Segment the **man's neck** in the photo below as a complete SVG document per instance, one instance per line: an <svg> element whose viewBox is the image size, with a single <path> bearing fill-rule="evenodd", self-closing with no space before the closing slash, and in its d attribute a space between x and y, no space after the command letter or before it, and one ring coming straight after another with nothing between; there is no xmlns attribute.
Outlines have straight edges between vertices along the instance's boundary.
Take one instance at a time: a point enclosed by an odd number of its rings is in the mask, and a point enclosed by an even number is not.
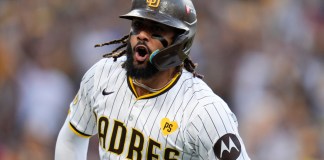
<svg viewBox="0 0 324 160"><path fill-rule="evenodd" d="M178 71L176 68L172 68L167 70L158 72L157 74L152 77L148 79L135 79L135 81L136 81L149 87L149 88L156 89L161 89L168 85L171 80L177 75ZM141 96L152 93L152 91L150 91L142 87L140 87L136 85L134 85L136 91L138 96Z"/></svg>

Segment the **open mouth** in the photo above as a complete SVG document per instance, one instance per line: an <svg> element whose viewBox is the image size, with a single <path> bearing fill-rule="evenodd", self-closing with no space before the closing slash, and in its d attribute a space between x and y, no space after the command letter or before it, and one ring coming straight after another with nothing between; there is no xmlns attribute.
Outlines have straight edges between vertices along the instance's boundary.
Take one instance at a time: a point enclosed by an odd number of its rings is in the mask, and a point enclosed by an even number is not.
<svg viewBox="0 0 324 160"><path fill-rule="evenodd" d="M149 56L149 49L144 45L137 45L134 50L135 52L135 57L134 57L136 61L140 62L138 63L143 63Z"/></svg>
<svg viewBox="0 0 324 160"><path fill-rule="evenodd" d="M146 46L142 45L138 45L137 47L136 45L135 52L136 52L141 56L143 57L147 54L149 53L148 48Z"/></svg>

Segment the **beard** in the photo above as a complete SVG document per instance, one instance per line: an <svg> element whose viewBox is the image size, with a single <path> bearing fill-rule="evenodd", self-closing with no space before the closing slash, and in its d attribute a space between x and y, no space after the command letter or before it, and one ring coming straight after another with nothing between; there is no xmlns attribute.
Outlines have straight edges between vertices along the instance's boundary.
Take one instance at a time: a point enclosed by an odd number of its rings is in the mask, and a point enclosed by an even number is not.
<svg viewBox="0 0 324 160"><path fill-rule="evenodd" d="M148 79L152 77L158 73L159 71L154 65L149 62L146 62L146 66L142 68L137 67L134 65L134 61L133 54L134 50L132 48L130 44L130 42L128 42L126 50L127 52L127 59L125 63L125 67L127 76L138 79ZM136 45L140 44L145 45L148 49L150 54L151 53L153 52L143 43L140 43L140 42Z"/></svg>

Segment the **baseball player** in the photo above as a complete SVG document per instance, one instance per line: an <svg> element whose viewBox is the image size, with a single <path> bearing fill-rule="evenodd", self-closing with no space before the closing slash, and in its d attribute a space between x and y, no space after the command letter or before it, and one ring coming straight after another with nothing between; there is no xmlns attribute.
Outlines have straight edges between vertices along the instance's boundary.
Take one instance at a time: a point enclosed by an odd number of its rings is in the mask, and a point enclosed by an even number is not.
<svg viewBox="0 0 324 160"><path fill-rule="evenodd" d="M55 160L70 159L86 159L89 140L92 135L97 135L99 142L99 149L100 159L104 160L145 159L149 160L156 159L174 160L178 159L187 160L209 159L232 160L250 160L238 132L238 124L235 116L224 101L219 97L201 80L202 76L195 72L195 65L188 56L196 31L197 22L195 8L190 0L132 0L132 11L120 17L132 20L130 34L118 40L96 45L96 47L120 43L121 45L98 62L86 72L81 82L80 88L75 98L71 104L68 116L59 134L56 146Z"/></svg>

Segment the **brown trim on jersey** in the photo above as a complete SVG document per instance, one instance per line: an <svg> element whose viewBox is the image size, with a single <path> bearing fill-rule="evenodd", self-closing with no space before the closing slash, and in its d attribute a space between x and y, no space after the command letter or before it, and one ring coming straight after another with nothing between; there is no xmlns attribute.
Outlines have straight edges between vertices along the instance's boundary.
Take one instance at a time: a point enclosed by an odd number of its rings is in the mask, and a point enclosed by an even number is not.
<svg viewBox="0 0 324 160"><path fill-rule="evenodd" d="M177 82L180 78L181 76L181 72L180 72L173 78L171 83L160 90L160 91L148 94L142 96L138 96L138 95L135 89L134 85L132 81L132 77L128 77L127 80L128 85L131 91L135 96L137 100L144 99L148 99L156 97L162 94L163 94L171 89Z"/></svg>
<svg viewBox="0 0 324 160"><path fill-rule="evenodd" d="M84 138L88 138L92 136L87 134L80 132L82 131L77 130L77 128L70 122L69 124L70 128L73 132L79 136Z"/></svg>

